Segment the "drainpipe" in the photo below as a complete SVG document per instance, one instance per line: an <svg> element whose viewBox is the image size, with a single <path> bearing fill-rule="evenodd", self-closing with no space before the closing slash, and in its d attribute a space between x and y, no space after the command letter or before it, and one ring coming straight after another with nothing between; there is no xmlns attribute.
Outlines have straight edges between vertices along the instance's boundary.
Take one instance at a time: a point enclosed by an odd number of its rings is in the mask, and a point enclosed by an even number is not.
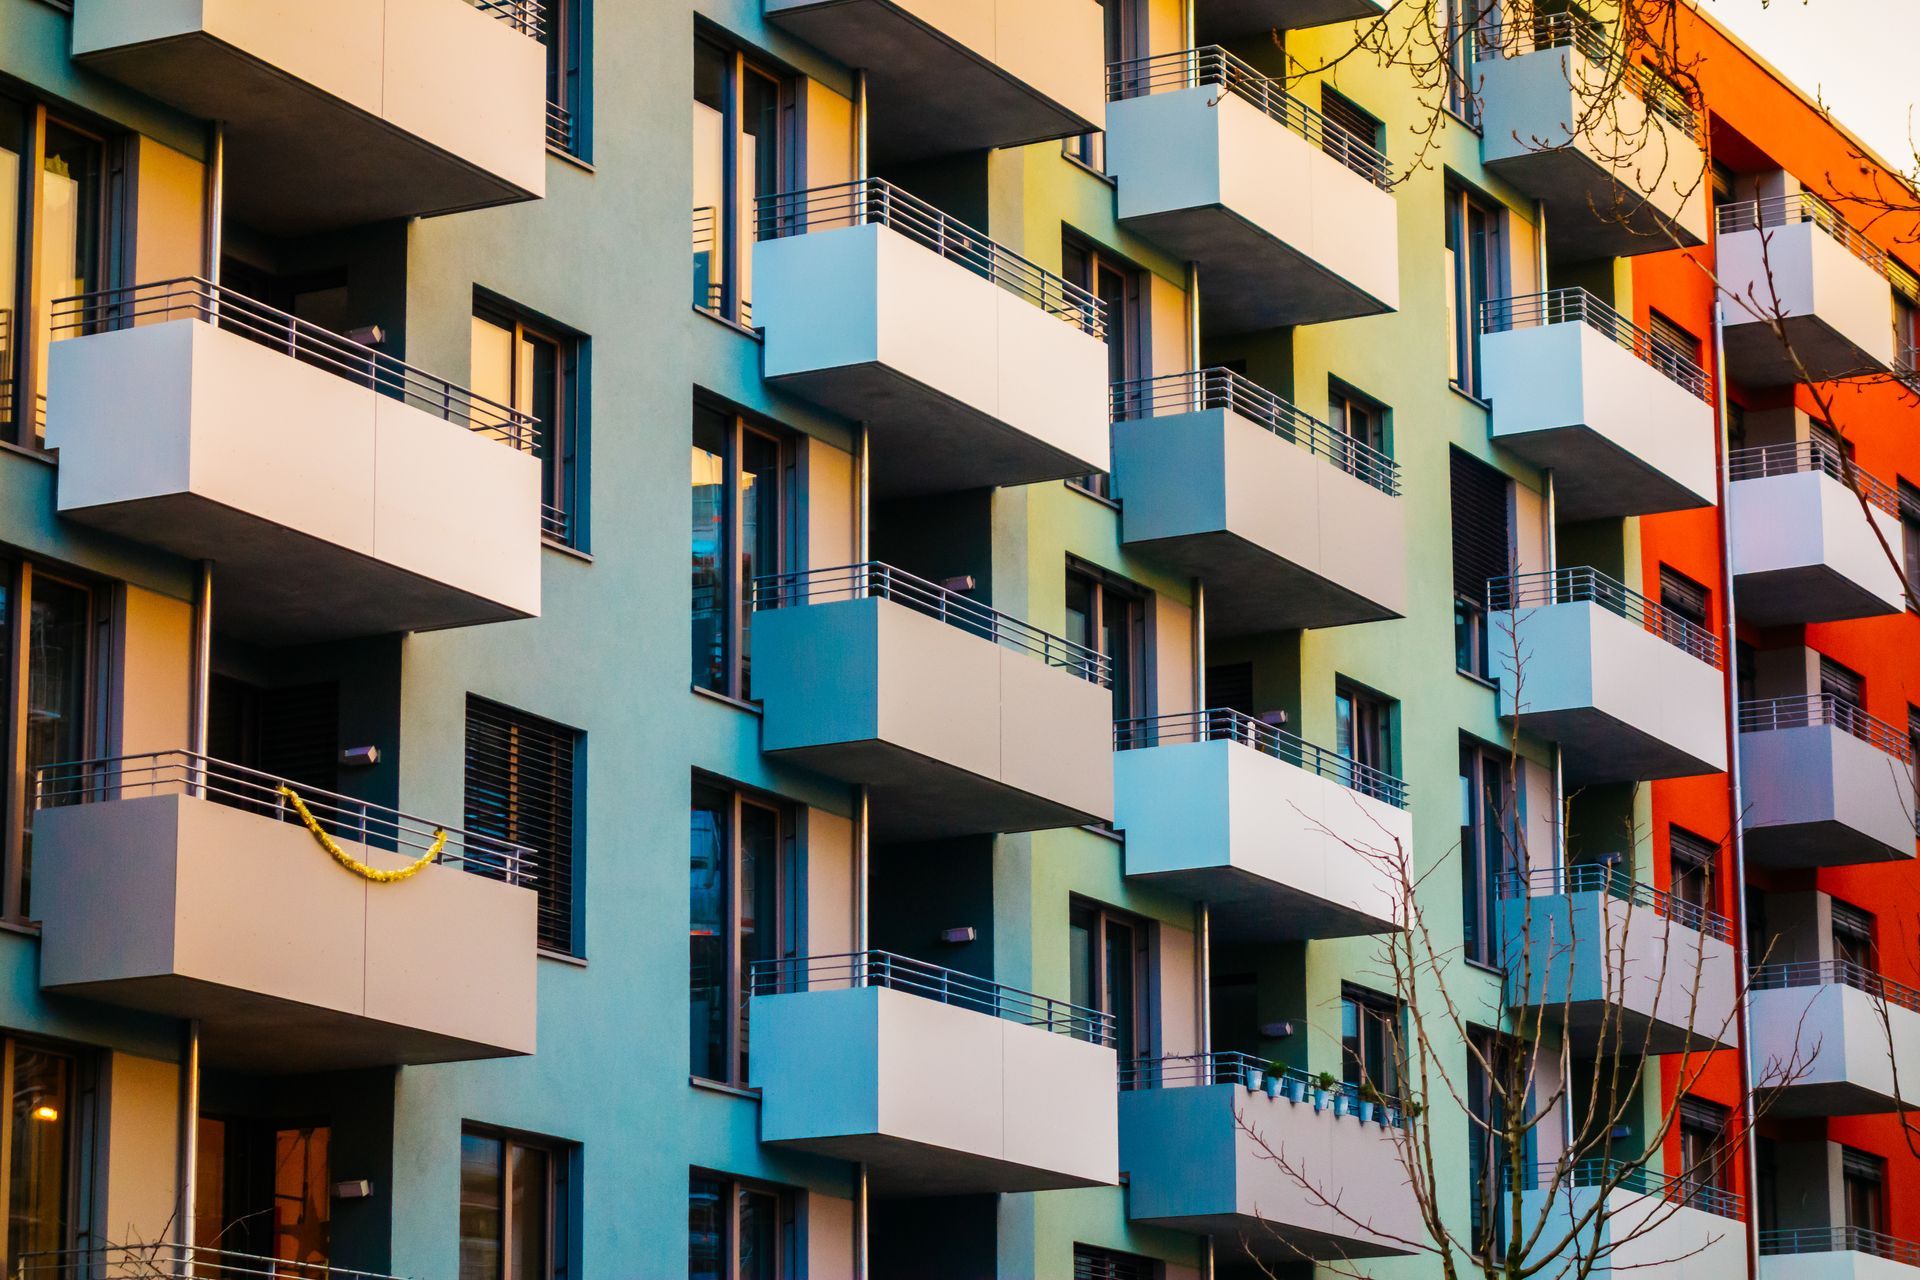
<svg viewBox="0 0 1920 1280"><path fill-rule="evenodd" d="M206 280L217 286L220 281L220 267L223 249L225 133L223 122L216 121L210 126L206 183L205 233L203 239L203 263Z"/></svg>
<svg viewBox="0 0 1920 1280"><path fill-rule="evenodd" d="M857 787L853 861L853 947L858 985L865 985L864 957L870 946L869 862L870 792L865 784ZM857 427L855 473L855 563L865 567L871 560L871 513L870 504L871 454L869 425L863 420ZM863 67L853 71L853 176L858 184L856 202L865 199L870 170L868 75ZM852 1216L852 1280L869 1280L869 1170L865 1161L855 1165Z"/></svg>
<svg viewBox="0 0 1920 1280"><path fill-rule="evenodd" d="M204 758L209 746L210 684L214 561L202 560L197 563L192 617L193 627L189 692L189 751L196 757ZM197 794L204 781L197 768L204 760L195 760L188 765L189 794Z"/></svg>
<svg viewBox="0 0 1920 1280"><path fill-rule="evenodd" d="M870 177L868 76L864 67L854 70L853 91L854 157L854 179L864 180Z"/></svg>
<svg viewBox="0 0 1920 1280"><path fill-rule="evenodd" d="M197 1196L197 1119L200 1108L200 1023L198 1019L187 1019L183 1026L179 1089L179 1118L177 1142L177 1177L178 1201L175 1212L175 1239L183 1253L193 1249L195 1242L195 1204Z"/></svg>

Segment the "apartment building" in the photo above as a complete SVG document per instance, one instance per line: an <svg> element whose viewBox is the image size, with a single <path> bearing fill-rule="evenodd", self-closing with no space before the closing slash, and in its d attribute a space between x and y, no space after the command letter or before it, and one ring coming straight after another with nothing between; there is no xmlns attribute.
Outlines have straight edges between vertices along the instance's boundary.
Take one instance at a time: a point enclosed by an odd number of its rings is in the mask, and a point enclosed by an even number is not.
<svg viewBox="0 0 1920 1280"><path fill-rule="evenodd" d="M1900 385L1914 341L1902 226L1845 212L1859 147L1709 22L1688 25L1701 94L1610 52L1602 23L1565 7L1447 41L1439 88L1350 50L1379 0L351 0L0 0L0 618L6 643L0 948L9 1270L120 1276L1054 1278L1437 1273L1402 1137L1419 1117L1443 1176L1428 1193L1464 1238L1508 1188L1551 1215L1550 1188L1507 1179L1484 1134L1484 1064L1526 1022L1556 1063L1603 1056L1608 1025L1645 1036L1620 1090L1645 1101L1608 1139L1635 1174L1566 1188L1664 1212L1614 1263L1703 1280L1747 1274L1749 1223L1772 1275L1882 1276L1919 1259L1895 1077L1870 1036L1879 1009L1900 1052L1912 1036L1911 795L1904 593L1871 536L1920 538ZM1409 986L1381 958L1412 910L1443 951L1459 1022L1424 1050L1457 1089L1411 1077ZM1720 368L1707 263L1751 273L1761 235L1791 293L1797 367L1729 312ZM1769 1101L1746 1177L1743 1062L1813 1017L1828 1036L1811 1074ZM1521 963L1531 921L1602 920L1637 906L1632 948ZM1813 377L1839 379L1845 442L1820 436ZM1580 128L1585 86L1619 77L1621 110ZM1685 955L1684 985L1617 981ZM1565 1160L1557 1124L1542 1125L1535 1160Z"/></svg>

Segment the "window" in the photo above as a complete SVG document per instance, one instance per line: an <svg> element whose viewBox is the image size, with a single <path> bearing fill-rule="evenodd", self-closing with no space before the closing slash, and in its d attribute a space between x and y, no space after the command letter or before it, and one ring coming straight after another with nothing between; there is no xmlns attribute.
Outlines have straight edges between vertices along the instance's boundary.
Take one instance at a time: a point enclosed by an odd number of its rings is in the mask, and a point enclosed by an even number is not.
<svg viewBox="0 0 1920 1280"><path fill-rule="evenodd" d="M537 905L538 946L564 954L583 954L576 900L575 814L579 801L576 789L575 758L581 737L578 731L469 694L466 715L465 824L468 832L518 844L531 850ZM488 874L476 866L468 868L478 874Z"/></svg>
<svg viewBox="0 0 1920 1280"><path fill-rule="evenodd" d="M1153 1259L1077 1242L1074 1246L1074 1263L1073 1280L1157 1280L1161 1273L1157 1264Z"/></svg>
<svg viewBox="0 0 1920 1280"><path fill-rule="evenodd" d="M1820 692L1834 703L1833 711L1837 717L1847 716L1851 712L1862 712L1865 703L1864 688L1865 676L1822 654L1819 659Z"/></svg>
<svg viewBox="0 0 1920 1280"><path fill-rule="evenodd" d="M530 319L496 303L477 301L472 322L472 389L480 395L533 417L538 422L535 447L541 466L543 536L564 546L584 547L580 475L585 441L584 398L580 393L584 342L579 336Z"/></svg>
<svg viewBox="0 0 1920 1280"><path fill-rule="evenodd" d="M1482 303L1503 293L1505 282L1503 250L1503 211L1459 187L1449 185L1446 197L1445 250L1449 285L1448 314L1453 339L1449 367L1450 383L1470 395L1480 397L1483 393L1480 364L1480 322Z"/></svg>
<svg viewBox="0 0 1920 1280"><path fill-rule="evenodd" d="M1335 430L1380 454L1389 454L1388 415L1386 407L1339 381L1329 379L1329 423Z"/></svg>
<svg viewBox="0 0 1920 1280"><path fill-rule="evenodd" d="M689 1179L688 1222L689 1280L788 1280L799 1275L798 1226L793 1195L779 1189L730 1180L720 1176L694 1172Z"/></svg>
<svg viewBox="0 0 1920 1280"><path fill-rule="evenodd" d="M1526 1087L1517 1073L1519 1047L1513 1038L1487 1028L1470 1026L1467 1081L1469 1172L1474 1190L1471 1206L1472 1254L1483 1258L1497 1254L1504 1239L1505 1219L1500 1210L1505 1185L1500 1175L1507 1143L1507 1096ZM1521 1141L1531 1143L1530 1132Z"/></svg>
<svg viewBox="0 0 1920 1280"><path fill-rule="evenodd" d="M1660 603L1664 612L1663 624L1676 620L1704 630L1709 626L1710 596L1708 587L1664 564L1659 569Z"/></svg>
<svg viewBox="0 0 1920 1280"><path fill-rule="evenodd" d="M1205 677L1205 700L1207 708L1222 708L1234 710L1250 717L1254 715L1254 669L1251 661L1208 666Z"/></svg>
<svg viewBox="0 0 1920 1280"><path fill-rule="evenodd" d="M1920 601L1916 601L1915 593L1920 591L1920 488L1905 480L1900 480L1898 490L1898 504L1902 528L1903 569L1906 581L1904 585L1907 592L1907 607L1911 612L1920 606Z"/></svg>
<svg viewBox="0 0 1920 1280"><path fill-rule="evenodd" d="M548 146L575 157L587 158L585 96L587 61L586 0L545 0L543 42L546 48L547 132Z"/></svg>
<svg viewBox="0 0 1920 1280"><path fill-rule="evenodd" d="M1716 893L1712 877L1719 848L1716 843L1677 826L1670 827L1669 852L1671 894L1675 899L1706 912L1717 912Z"/></svg>
<svg viewBox="0 0 1920 1280"><path fill-rule="evenodd" d="M1394 776L1397 772L1393 749L1393 724L1396 704L1393 700L1340 677L1335 685L1335 752L1341 758L1362 768L1346 770L1350 776L1339 780L1368 795L1385 798L1386 785L1375 774Z"/></svg>
<svg viewBox="0 0 1920 1280"><path fill-rule="evenodd" d="M461 1134L460 1187L460 1280L564 1280L568 1278L576 1146L467 1126Z"/></svg>
<svg viewBox="0 0 1920 1280"><path fill-rule="evenodd" d="M1145 714L1146 625L1144 601L1139 589L1087 568L1069 568L1066 577L1066 639L1107 656L1112 665L1113 716L1117 722Z"/></svg>
<svg viewBox="0 0 1920 1280"><path fill-rule="evenodd" d="M794 452L789 440L748 425L740 416L699 404L694 409L692 453L692 534L691 547L692 679L694 686L739 699L751 698L750 643L752 584L755 578L788 570L798 533L789 524L796 517Z"/></svg>
<svg viewBox="0 0 1920 1280"><path fill-rule="evenodd" d="M1108 1014L1114 1020L1116 1057L1123 1064L1153 1054L1154 1040L1150 1002L1152 985L1151 980L1148 926L1143 922L1091 903L1075 902L1070 909L1069 931L1071 1003Z"/></svg>
<svg viewBox="0 0 1920 1280"><path fill-rule="evenodd" d="M1648 327L1653 338L1671 348L1697 365L1702 364L1702 342L1694 334L1658 311L1650 310Z"/></svg>
<svg viewBox="0 0 1920 1280"><path fill-rule="evenodd" d="M744 326L751 323L751 245L755 232L758 200L785 190L792 178L793 93L780 77L749 62L739 52L705 39L696 39L694 57L693 136L694 140L693 271L693 306Z"/></svg>
<svg viewBox="0 0 1920 1280"><path fill-rule="evenodd" d="M74 1179L76 1138L82 1128L76 1123L76 1062L68 1055L9 1038L0 1061L4 1096L11 1100L10 1141L4 1166L5 1183L0 1192L9 1206L6 1265L14 1274L25 1254L70 1249L73 1229L70 1184Z"/></svg>
<svg viewBox="0 0 1920 1280"><path fill-rule="evenodd" d="M1464 945L1467 958L1483 964L1497 963L1496 908L1501 878L1518 863L1517 825L1509 758L1473 740L1463 739L1460 748L1460 841L1462 876Z"/></svg>
<svg viewBox="0 0 1920 1280"><path fill-rule="evenodd" d="M1886 1227L1886 1163L1884 1159L1849 1147L1842 1147L1842 1162L1845 1227L1865 1233L1882 1233Z"/></svg>
<svg viewBox="0 0 1920 1280"><path fill-rule="evenodd" d="M1830 931L1833 958L1838 965L1858 976L1870 975L1876 970L1875 919L1873 914L1834 898L1830 903L1831 916Z"/></svg>
<svg viewBox="0 0 1920 1280"><path fill-rule="evenodd" d="M1143 301L1148 287L1141 271L1103 251L1071 237L1063 245L1063 278L1093 293L1098 298L1105 326L1110 387L1117 388L1147 375L1145 352L1148 328ZM1110 496L1109 476L1098 473L1075 482L1102 496Z"/></svg>
<svg viewBox="0 0 1920 1280"><path fill-rule="evenodd" d="M1697 1188L1723 1190L1728 1186L1730 1148L1728 1144L1730 1113L1726 1107L1687 1095L1681 1099L1679 1109L1680 1181Z"/></svg>
<svg viewBox="0 0 1920 1280"><path fill-rule="evenodd" d="M1328 153L1339 157L1347 155L1354 146L1378 149L1384 140L1381 121L1329 85L1322 83L1321 114L1327 127L1322 146Z"/></svg>
<svg viewBox="0 0 1920 1280"><path fill-rule="evenodd" d="M742 1085L747 1080L748 1038L744 1012L754 964L792 957L798 896L791 821L781 809L712 784L694 783L690 816L689 936L690 1013L689 1067L692 1077Z"/></svg>
<svg viewBox="0 0 1920 1280"><path fill-rule="evenodd" d="M1384 1098L1400 1097L1403 1054L1401 1031L1402 1012L1399 1002L1392 997L1351 984L1342 984L1341 1020L1343 1080L1354 1087L1369 1086Z"/></svg>
<svg viewBox="0 0 1920 1280"><path fill-rule="evenodd" d="M1482 0L1440 0L1440 28L1447 42L1445 53L1449 111L1478 128L1480 111L1472 73L1472 64L1478 51L1476 47L1479 37L1473 19L1484 10L1490 19L1495 11Z"/></svg>
<svg viewBox="0 0 1920 1280"><path fill-rule="evenodd" d="M1896 361L1896 372L1910 375L1920 370L1920 310L1920 300L1896 292L1894 299L1894 329Z"/></svg>
<svg viewBox="0 0 1920 1280"><path fill-rule="evenodd" d="M1486 608L1488 581L1511 573L1513 561L1509 482L1504 475L1455 448L1450 451L1456 669L1482 679L1492 679L1491 650Z"/></svg>

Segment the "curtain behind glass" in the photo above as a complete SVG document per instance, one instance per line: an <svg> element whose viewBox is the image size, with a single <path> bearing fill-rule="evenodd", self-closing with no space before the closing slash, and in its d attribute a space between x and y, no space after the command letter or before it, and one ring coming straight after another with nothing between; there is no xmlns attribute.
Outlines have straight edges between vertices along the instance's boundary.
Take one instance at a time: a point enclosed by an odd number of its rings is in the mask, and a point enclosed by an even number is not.
<svg viewBox="0 0 1920 1280"><path fill-rule="evenodd" d="M24 1253L64 1249L67 1244L67 1188L72 1129L73 1064L67 1057L19 1045L14 1052L8 1242L9 1272Z"/></svg>

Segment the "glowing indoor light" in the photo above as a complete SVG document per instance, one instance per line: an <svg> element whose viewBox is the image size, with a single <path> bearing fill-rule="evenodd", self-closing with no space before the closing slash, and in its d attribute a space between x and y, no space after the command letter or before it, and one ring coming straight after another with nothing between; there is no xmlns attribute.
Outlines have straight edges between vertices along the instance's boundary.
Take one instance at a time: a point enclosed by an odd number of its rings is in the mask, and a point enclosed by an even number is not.
<svg viewBox="0 0 1920 1280"><path fill-rule="evenodd" d="M33 1109L30 1116L36 1120L46 1122L57 1121L60 1117L60 1113L56 1107L46 1104L41 1104Z"/></svg>

